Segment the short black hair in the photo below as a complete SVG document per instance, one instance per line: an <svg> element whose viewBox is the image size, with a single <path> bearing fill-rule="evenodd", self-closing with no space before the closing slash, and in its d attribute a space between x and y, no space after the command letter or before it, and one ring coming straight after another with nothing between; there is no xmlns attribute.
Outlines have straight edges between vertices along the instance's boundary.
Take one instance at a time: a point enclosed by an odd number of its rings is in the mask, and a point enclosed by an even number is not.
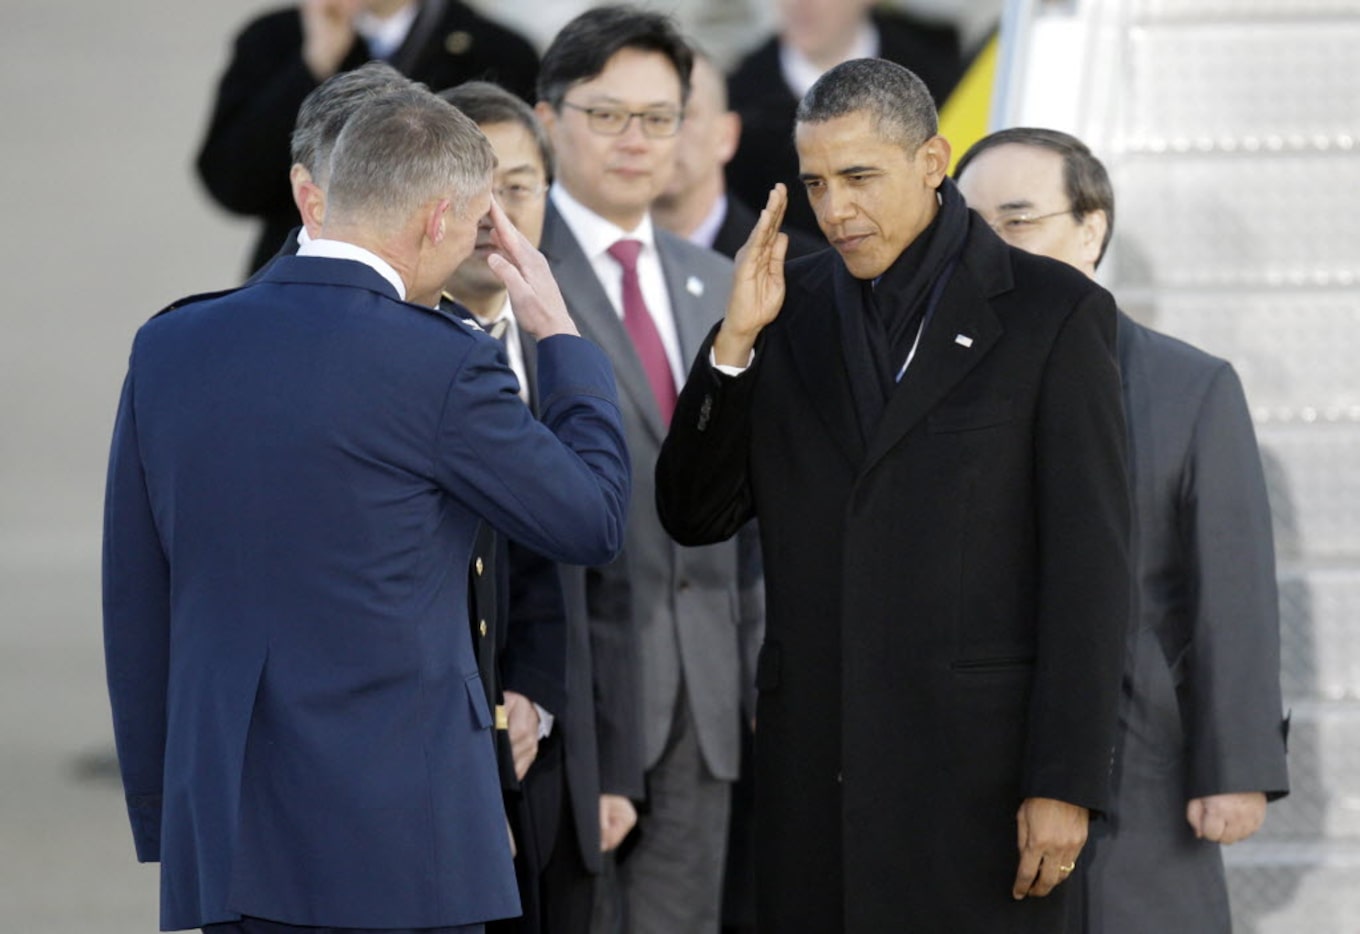
<svg viewBox="0 0 1360 934"><path fill-rule="evenodd" d="M453 105L480 127L496 124L519 124L531 135L539 151L546 179L550 183L554 175L554 156L546 131L532 110L521 98L498 85L484 81L470 81L440 92L438 96Z"/></svg>
<svg viewBox="0 0 1360 934"><path fill-rule="evenodd" d="M1115 202L1112 184L1104 166L1084 142L1069 134L1051 129L1027 127L1015 127L994 132L974 143L957 162L954 172L955 179L959 179L969 164L984 151L1008 144L1026 145L1054 152L1062 158L1065 192L1074 218L1079 222L1090 212L1103 211L1106 218L1106 230L1096 265L1102 260L1113 233L1115 217Z"/></svg>
<svg viewBox="0 0 1360 934"><path fill-rule="evenodd" d="M682 106L688 100L693 59L690 46L669 16L626 5L595 7L576 17L559 32L543 56L537 83L537 97L559 111L565 95L572 86L599 76L613 56L624 49L634 49L659 53L670 61L680 78Z"/></svg>
<svg viewBox="0 0 1360 934"><path fill-rule="evenodd" d="M884 59L865 58L849 60L830 69L817 80L798 104L795 124L820 123L861 112L873 119L878 135L900 145L912 154L938 132L938 114L929 89L915 73L898 64Z"/></svg>

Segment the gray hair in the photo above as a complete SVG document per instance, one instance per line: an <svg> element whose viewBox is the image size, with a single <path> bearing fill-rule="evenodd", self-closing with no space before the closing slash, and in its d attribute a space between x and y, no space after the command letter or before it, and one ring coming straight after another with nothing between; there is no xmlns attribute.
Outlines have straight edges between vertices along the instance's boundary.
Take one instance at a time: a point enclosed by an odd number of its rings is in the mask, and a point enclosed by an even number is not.
<svg viewBox="0 0 1360 934"><path fill-rule="evenodd" d="M797 108L796 123L820 123L864 111L875 121L877 131L882 138L900 144L911 154L938 132L938 114L929 90L921 79L905 67L883 59L855 59L841 64L826 72L807 92Z"/></svg>
<svg viewBox="0 0 1360 934"><path fill-rule="evenodd" d="M453 106L424 90L410 88L368 100L354 113L341 132L331 156L328 213L352 222L389 228L403 223L424 205L439 198L452 197L455 211L461 214L472 197L488 188L496 160L490 143L473 122Z"/></svg>
<svg viewBox="0 0 1360 934"><path fill-rule="evenodd" d="M386 62L372 61L354 70L336 74L311 91L301 104L291 138L291 161L306 168L317 184L324 187L330 154L346 122L361 105L372 98L413 86L412 82Z"/></svg>

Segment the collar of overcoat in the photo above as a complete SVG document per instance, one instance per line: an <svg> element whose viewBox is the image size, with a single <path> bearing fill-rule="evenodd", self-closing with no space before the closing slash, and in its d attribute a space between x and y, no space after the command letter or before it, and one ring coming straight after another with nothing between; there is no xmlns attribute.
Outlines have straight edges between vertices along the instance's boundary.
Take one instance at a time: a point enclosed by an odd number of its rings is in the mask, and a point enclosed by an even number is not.
<svg viewBox="0 0 1360 934"><path fill-rule="evenodd" d="M882 418L867 442L861 439L842 346L840 316L864 314L861 286L834 251L826 251L808 259L812 267L801 281L799 300L806 312L793 316L788 325L792 353L816 410L859 475L867 474L909 432L985 357L1004 330L989 301L1014 287L1007 246L974 215L970 215L967 239L960 259L921 338L914 360L890 397ZM822 311L828 304L835 308L835 317Z"/></svg>

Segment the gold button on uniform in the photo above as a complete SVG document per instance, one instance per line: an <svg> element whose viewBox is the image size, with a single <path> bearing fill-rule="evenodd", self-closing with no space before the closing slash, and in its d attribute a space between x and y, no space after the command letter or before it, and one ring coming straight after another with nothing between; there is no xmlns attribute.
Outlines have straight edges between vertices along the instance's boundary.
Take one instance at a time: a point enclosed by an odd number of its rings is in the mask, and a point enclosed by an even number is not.
<svg viewBox="0 0 1360 934"><path fill-rule="evenodd" d="M479 621L479 631L481 636L484 637L486 636L488 631L488 627L486 622L484 619Z"/></svg>
<svg viewBox="0 0 1360 934"><path fill-rule="evenodd" d="M481 557L477 557L475 563L475 571L478 576L482 576L484 571L484 565Z"/></svg>
<svg viewBox="0 0 1360 934"><path fill-rule="evenodd" d="M452 55L459 55L466 54L471 48L473 44L473 38L469 32L458 30L448 34L444 43L446 51Z"/></svg>

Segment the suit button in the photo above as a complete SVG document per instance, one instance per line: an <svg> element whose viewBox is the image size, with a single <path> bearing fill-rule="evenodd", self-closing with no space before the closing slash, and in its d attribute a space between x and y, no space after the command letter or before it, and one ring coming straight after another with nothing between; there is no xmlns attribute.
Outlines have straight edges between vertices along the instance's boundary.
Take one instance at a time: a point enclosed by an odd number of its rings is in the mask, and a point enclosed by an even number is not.
<svg viewBox="0 0 1360 934"><path fill-rule="evenodd" d="M686 579L683 579L678 582L677 589L681 592L687 592L691 587L690 581Z"/></svg>
<svg viewBox="0 0 1360 934"><path fill-rule="evenodd" d="M475 571L478 576L482 576L484 571L484 564L481 557L477 557L475 564Z"/></svg>
<svg viewBox="0 0 1360 934"><path fill-rule="evenodd" d="M484 637L486 636L488 631L488 627L486 622L484 619L479 621L479 631L481 636Z"/></svg>

